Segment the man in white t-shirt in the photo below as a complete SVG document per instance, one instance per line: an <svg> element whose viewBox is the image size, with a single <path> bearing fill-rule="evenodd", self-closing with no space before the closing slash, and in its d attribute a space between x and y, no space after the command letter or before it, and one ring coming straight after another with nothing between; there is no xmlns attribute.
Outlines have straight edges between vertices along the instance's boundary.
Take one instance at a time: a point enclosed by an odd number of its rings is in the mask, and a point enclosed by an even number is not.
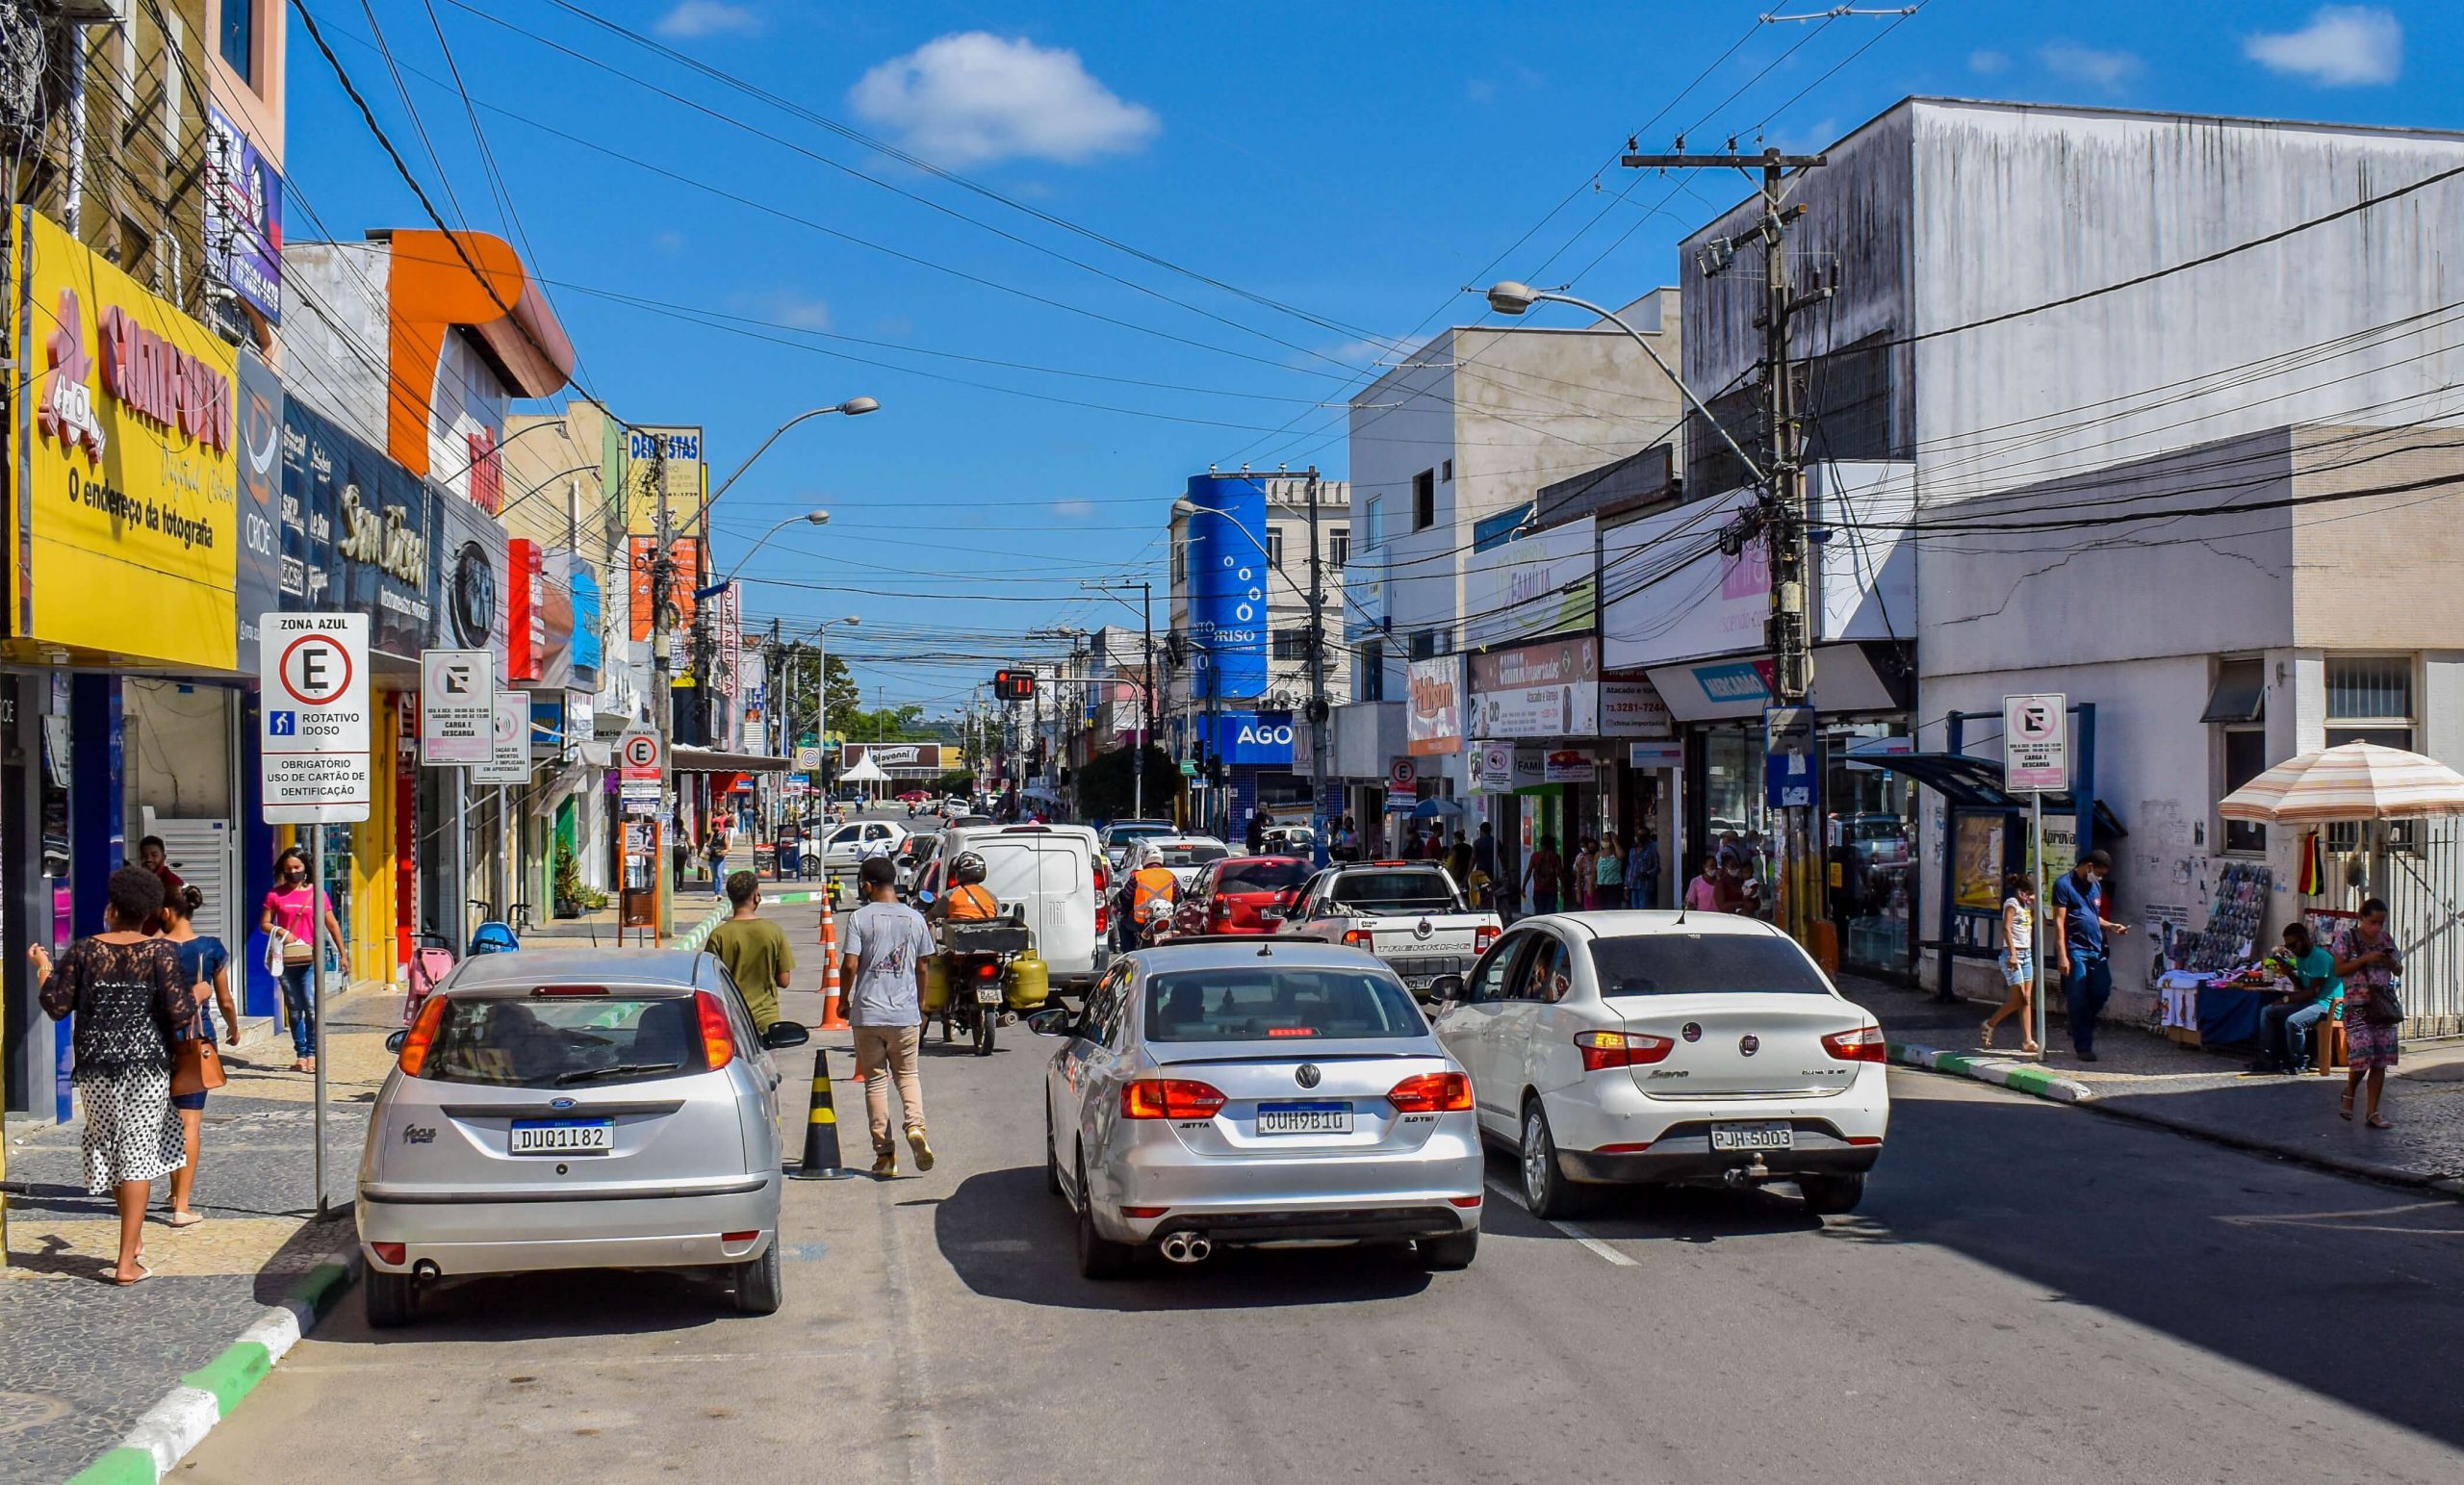
<svg viewBox="0 0 2464 1485"><path fill-rule="evenodd" d="M847 1015L854 1032L856 1063L863 1082L875 1160L872 1173L885 1180L897 1174L897 1154L889 1124L889 1092L895 1080L906 1135L920 1170L931 1170L936 1159L929 1145L916 1066L922 1023L921 998L926 960L936 949L924 916L896 900L896 871L887 857L875 857L862 862L859 875L865 903L845 920L842 935L842 979L849 987Z"/></svg>

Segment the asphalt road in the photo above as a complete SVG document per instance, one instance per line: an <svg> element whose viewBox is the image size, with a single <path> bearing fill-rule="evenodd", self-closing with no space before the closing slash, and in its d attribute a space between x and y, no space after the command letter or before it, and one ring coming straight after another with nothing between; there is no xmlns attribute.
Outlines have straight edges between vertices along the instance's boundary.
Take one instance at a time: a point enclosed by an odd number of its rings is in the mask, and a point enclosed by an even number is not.
<svg viewBox="0 0 2464 1485"><path fill-rule="evenodd" d="M789 1302L776 1318L735 1318L716 1291L666 1275L555 1276L462 1282L436 1293L418 1330L370 1333L352 1295L178 1472L193 1482L603 1480L1028 1482L1081 1477L1222 1480L2437 1481L2464 1475L2464 1207L2306 1171L1981 1085L1895 1070L1892 1141L1860 1214L1817 1220L1781 1192L1637 1195L1571 1229L1537 1221L1508 1198L1510 1166L1495 1159L1483 1248L1468 1272L1431 1275L1377 1251L1244 1253L1105 1286L1077 1279L1064 1209L1043 1191L1036 1087L1050 1045L1019 1033L988 1061L932 1052L923 1070L939 1166L928 1176L791 1185L784 1216ZM860 1089L842 1084L853 1165L862 1161Z"/></svg>

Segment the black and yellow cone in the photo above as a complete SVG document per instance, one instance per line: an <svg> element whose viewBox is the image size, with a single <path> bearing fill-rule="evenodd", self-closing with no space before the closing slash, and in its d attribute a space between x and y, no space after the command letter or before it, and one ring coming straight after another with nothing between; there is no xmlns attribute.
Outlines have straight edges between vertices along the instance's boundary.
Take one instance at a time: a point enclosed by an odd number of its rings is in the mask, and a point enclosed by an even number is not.
<svg viewBox="0 0 2464 1485"><path fill-rule="evenodd" d="M838 1135L826 1049L816 1049L806 1139L801 1165L789 1173L790 1178L808 1180L832 1180L852 1178L857 1172L841 1166Z"/></svg>

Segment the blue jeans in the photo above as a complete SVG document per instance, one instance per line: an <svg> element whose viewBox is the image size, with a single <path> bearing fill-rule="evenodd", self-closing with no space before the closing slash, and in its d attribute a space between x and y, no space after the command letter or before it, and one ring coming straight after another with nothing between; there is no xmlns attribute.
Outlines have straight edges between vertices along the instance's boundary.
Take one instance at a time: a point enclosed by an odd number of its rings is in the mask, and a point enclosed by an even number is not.
<svg viewBox="0 0 2464 1485"><path fill-rule="evenodd" d="M314 1056L315 1011L311 963L287 965L280 976L283 1002L291 1029L296 1058L304 1059Z"/></svg>
<svg viewBox="0 0 2464 1485"><path fill-rule="evenodd" d="M2074 947L2069 953L2069 966L2063 977L2070 1037L2077 1053L2092 1054L2096 1019L2109 1000L2113 986L2109 963L2102 955L2086 953Z"/></svg>
<svg viewBox="0 0 2464 1485"><path fill-rule="evenodd" d="M2299 1071L2310 1063L2307 1038L2312 1027L2324 1017L2328 1007L2320 1003L2300 1004L2288 1003L2262 1008L2260 1043L2262 1060L2278 1063L2288 1071Z"/></svg>

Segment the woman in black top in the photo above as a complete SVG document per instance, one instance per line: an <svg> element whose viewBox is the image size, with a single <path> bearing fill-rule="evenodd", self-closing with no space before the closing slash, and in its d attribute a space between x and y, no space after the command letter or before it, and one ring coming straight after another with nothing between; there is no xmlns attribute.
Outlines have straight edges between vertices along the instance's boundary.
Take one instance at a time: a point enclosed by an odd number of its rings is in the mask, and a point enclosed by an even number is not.
<svg viewBox="0 0 2464 1485"><path fill-rule="evenodd" d="M139 1259L151 1182L186 1165L183 1127L172 1112L169 1088L172 1034L193 1011L193 1001L180 975L178 952L169 941L141 932L163 906L163 883L143 866L125 866L109 878L105 932L74 942L55 963L39 943L28 949L45 1012L58 1021L75 1012L73 1079L85 1108L84 1154L90 1193L115 1195L120 1225L118 1260L108 1278L124 1287L151 1276Z"/></svg>

